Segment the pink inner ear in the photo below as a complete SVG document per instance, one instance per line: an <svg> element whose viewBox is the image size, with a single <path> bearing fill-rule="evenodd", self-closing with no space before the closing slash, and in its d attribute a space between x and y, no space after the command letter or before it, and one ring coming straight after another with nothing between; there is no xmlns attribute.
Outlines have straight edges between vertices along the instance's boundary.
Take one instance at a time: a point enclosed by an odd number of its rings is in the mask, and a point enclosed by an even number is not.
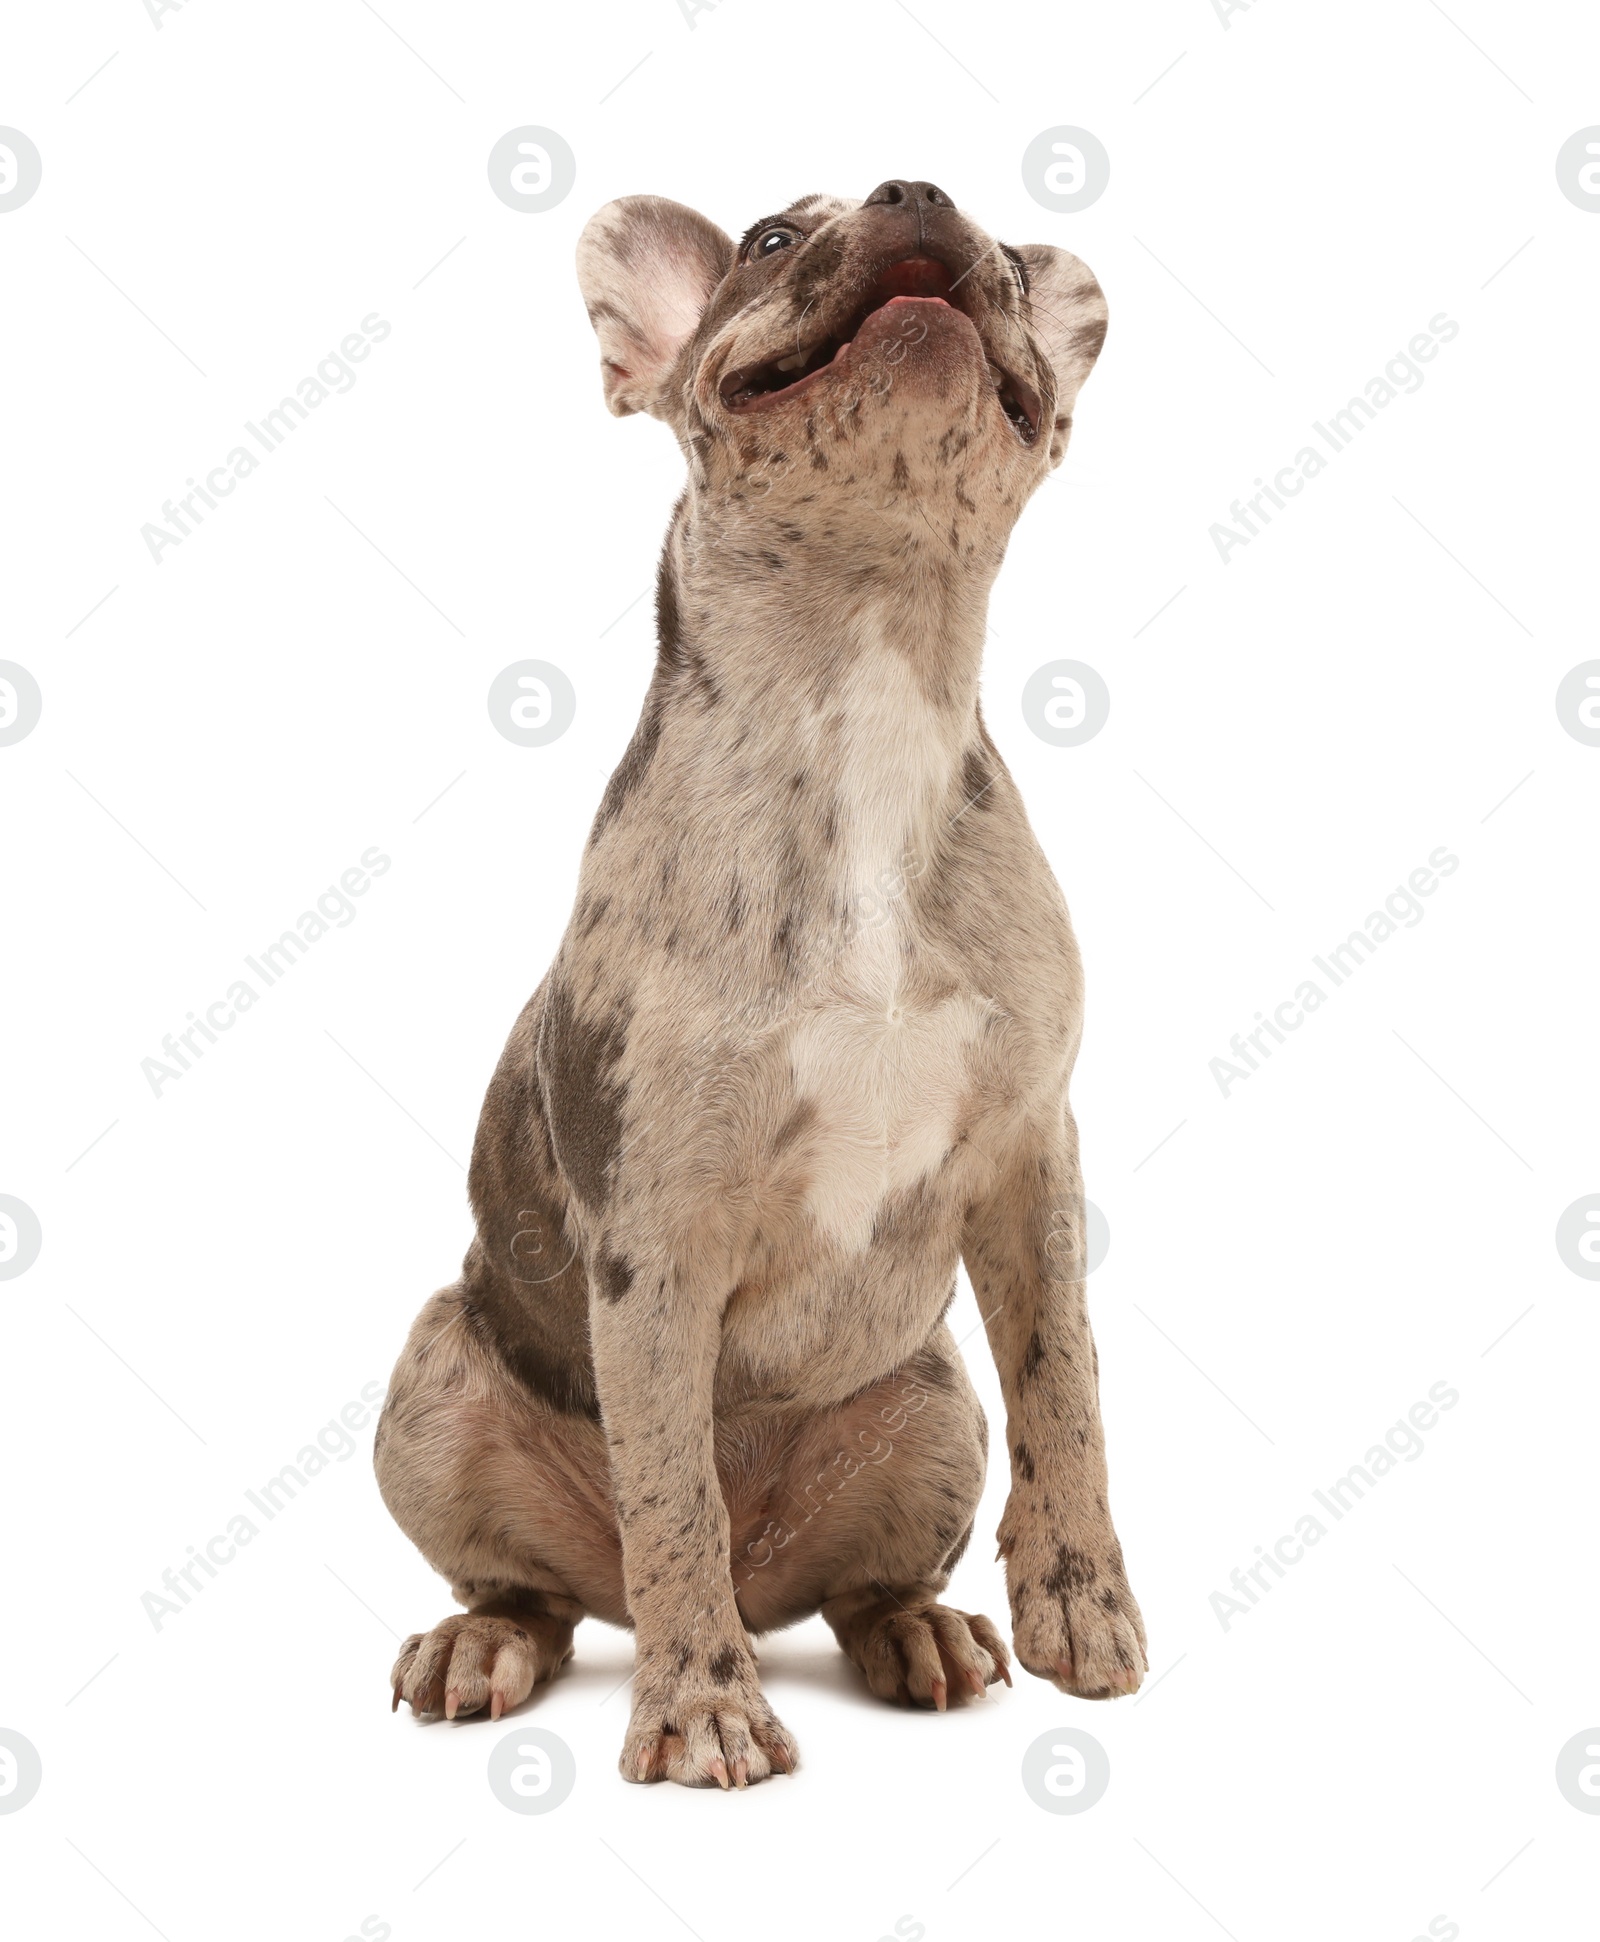
<svg viewBox="0 0 1600 1942"><path fill-rule="evenodd" d="M608 369L622 379L630 379L634 374L628 369L613 361L608 361Z"/></svg>

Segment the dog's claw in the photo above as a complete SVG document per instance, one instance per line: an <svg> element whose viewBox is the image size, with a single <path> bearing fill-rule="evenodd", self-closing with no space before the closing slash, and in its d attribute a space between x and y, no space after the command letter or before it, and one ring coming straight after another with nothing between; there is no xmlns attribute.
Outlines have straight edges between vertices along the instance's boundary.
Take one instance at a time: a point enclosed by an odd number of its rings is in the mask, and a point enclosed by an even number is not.
<svg viewBox="0 0 1600 1942"><path fill-rule="evenodd" d="M646 1749L640 1753L637 1765L637 1776L640 1781L644 1781L649 1777L652 1761L650 1750Z"/></svg>
<svg viewBox="0 0 1600 1942"><path fill-rule="evenodd" d="M396 1685L393 1690L392 1695L391 1714L397 1712L402 1699L402 1690L400 1686Z"/></svg>
<svg viewBox="0 0 1600 1942"><path fill-rule="evenodd" d="M731 1787L727 1769L723 1760L719 1757L709 1762L709 1769L712 1775L717 1781L720 1788L726 1791Z"/></svg>
<svg viewBox="0 0 1600 1942"><path fill-rule="evenodd" d="M748 1761L742 1757L735 1761L733 1771L733 1777L735 1788L744 1789L748 1783Z"/></svg>
<svg viewBox="0 0 1600 1942"><path fill-rule="evenodd" d="M947 1685L944 1679L936 1679L931 1682L931 1689L933 1701L936 1710L943 1712L947 1710Z"/></svg>
<svg viewBox="0 0 1600 1942"><path fill-rule="evenodd" d="M451 1688L445 1695L445 1718L450 1721L455 1718L459 1709L462 1695L458 1688Z"/></svg>
<svg viewBox="0 0 1600 1942"><path fill-rule="evenodd" d="M505 1694L497 1689L491 1692L490 1701L490 1722L497 1721L505 1710Z"/></svg>
<svg viewBox="0 0 1600 1942"><path fill-rule="evenodd" d="M965 1668L964 1675L974 1694L980 1698L984 1697L987 1689L982 1676L974 1668Z"/></svg>

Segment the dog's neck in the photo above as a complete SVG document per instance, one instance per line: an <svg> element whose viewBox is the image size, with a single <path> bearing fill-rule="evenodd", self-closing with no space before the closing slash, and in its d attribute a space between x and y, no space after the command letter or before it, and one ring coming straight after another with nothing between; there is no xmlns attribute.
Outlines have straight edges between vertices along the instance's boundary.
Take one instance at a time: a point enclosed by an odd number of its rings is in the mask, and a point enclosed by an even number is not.
<svg viewBox="0 0 1600 1942"><path fill-rule="evenodd" d="M668 539L662 572L672 583L662 602L662 649L667 660L678 650L734 704L758 708L766 719L825 706L865 656L881 651L902 659L913 685L938 715L975 718L990 591L1003 556L1004 542L958 550L938 531L938 515L916 507L879 510L864 502L835 506L822 494L815 504L758 508L705 502L687 493Z"/></svg>
<svg viewBox="0 0 1600 1942"><path fill-rule="evenodd" d="M967 759L979 736L978 697L988 595L1000 557L959 559L938 533L894 519L813 513L809 524L779 511L758 518L709 515L686 498L667 542L660 599L662 669L699 697L702 734L722 774L738 773L745 787L722 797L732 819L812 818L835 830L832 865L852 895L882 881L902 857L935 855L952 816L960 810Z"/></svg>

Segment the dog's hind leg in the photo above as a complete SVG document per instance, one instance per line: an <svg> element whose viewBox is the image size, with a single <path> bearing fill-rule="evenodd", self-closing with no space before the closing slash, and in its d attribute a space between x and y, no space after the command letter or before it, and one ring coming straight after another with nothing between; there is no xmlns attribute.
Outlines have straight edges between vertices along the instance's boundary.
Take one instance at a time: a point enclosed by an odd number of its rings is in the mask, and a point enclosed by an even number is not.
<svg viewBox="0 0 1600 1942"><path fill-rule="evenodd" d="M380 1488L391 1513L468 1609L405 1641L391 1676L395 1706L404 1698L419 1715L457 1716L486 1708L491 1719L520 1702L571 1655L573 1628L586 1611L624 1624L620 1553L601 1428L594 1416L557 1408L518 1383L486 1339L465 1286L437 1295L422 1312L397 1366L377 1434L375 1459Z"/></svg>
<svg viewBox="0 0 1600 1942"><path fill-rule="evenodd" d="M983 1483L986 1433L982 1410L947 1329L940 1325L927 1345L896 1371L836 1408L815 1413L735 1487L738 1513L731 1571L741 1612L757 1633L819 1610L872 1691L881 1698L944 1709L949 1699L974 1695L1010 1673L1007 1647L990 1620L937 1602L968 1542Z"/></svg>

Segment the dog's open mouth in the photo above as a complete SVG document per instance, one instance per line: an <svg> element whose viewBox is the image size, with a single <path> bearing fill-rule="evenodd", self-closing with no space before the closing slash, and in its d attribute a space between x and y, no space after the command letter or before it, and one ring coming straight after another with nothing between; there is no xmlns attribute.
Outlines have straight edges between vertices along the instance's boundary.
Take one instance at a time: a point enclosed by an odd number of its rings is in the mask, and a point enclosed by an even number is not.
<svg viewBox="0 0 1600 1942"><path fill-rule="evenodd" d="M740 412L794 392L844 357L871 316L897 303L936 303L967 315L958 284L944 263L919 254L894 263L881 272L863 302L838 333L825 335L784 355L749 368L727 372L718 389L723 405ZM988 374L1002 409L1023 443L1031 444L1037 436L1040 406L1033 389L986 358Z"/></svg>

